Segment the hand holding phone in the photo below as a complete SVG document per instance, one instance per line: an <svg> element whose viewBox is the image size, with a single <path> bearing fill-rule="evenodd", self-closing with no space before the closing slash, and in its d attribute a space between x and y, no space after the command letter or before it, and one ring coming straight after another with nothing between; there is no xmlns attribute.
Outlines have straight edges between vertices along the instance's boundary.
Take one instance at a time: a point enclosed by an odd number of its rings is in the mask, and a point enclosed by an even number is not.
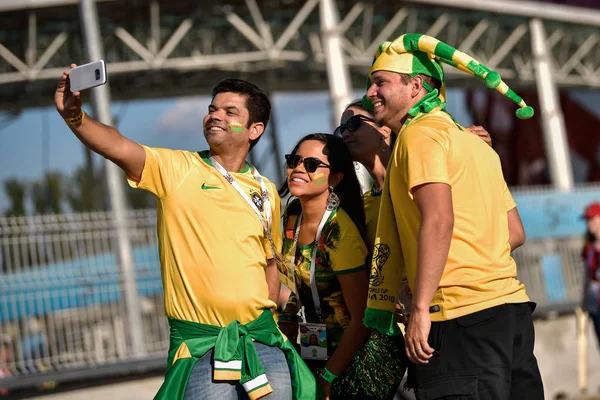
<svg viewBox="0 0 600 400"><path fill-rule="evenodd" d="M104 60L99 60L73 68L69 71L70 89L73 94L74 93L105 84L107 80L106 66Z"/></svg>
<svg viewBox="0 0 600 400"><path fill-rule="evenodd" d="M75 96L70 87L70 70L74 69L78 65L74 64L70 64L70 69L64 71L58 83L54 96L55 105L57 110L62 117L63 118L72 118L78 115L81 111L82 100L81 97L81 92L75 92L79 95Z"/></svg>

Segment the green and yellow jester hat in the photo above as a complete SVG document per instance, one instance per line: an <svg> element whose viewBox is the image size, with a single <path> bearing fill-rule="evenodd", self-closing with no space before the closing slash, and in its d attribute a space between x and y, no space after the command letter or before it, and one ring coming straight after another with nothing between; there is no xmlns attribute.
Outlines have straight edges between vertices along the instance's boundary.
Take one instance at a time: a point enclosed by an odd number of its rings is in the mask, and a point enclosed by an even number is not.
<svg viewBox="0 0 600 400"><path fill-rule="evenodd" d="M367 81L367 91L371 85L370 77L374 72L382 70L406 74L412 77L421 74L437 79L442 85L440 90L434 89L424 81L424 86L429 93L407 113L412 117L416 116L419 112L428 112L438 106L445 110L445 83L442 63L445 63L484 80L487 87L497 90L521 107L516 112L516 116L521 119L531 118L534 114L533 108L526 105L522 98L518 95L503 82L499 74L491 70L470 56L430 36L419 34L404 34L391 42L387 41L380 44L376 52ZM362 102L367 109L372 110L373 106L370 100L364 95Z"/></svg>

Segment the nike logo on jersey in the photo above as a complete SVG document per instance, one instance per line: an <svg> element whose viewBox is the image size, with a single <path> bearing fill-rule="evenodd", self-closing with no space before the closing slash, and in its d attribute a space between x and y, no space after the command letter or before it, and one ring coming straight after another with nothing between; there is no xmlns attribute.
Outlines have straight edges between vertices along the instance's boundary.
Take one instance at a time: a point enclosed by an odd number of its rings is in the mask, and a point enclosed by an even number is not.
<svg viewBox="0 0 600 400"><path fill-rule="evenodd" d="M201 189L205 190L214 189L221 189L221 187L208 185L206 183L202 183L204 184L201 187Z"/></svg>

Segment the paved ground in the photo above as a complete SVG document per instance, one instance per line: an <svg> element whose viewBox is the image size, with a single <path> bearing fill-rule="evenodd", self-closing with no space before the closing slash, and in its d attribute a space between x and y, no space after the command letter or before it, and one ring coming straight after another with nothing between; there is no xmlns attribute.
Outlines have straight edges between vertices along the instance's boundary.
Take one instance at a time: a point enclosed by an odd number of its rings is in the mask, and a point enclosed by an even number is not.
<svg viewBox="0 0 600 400"><path fill-rule="evenodd" d="M562 392L570 396L579 395L578 384L577 357L578 351L576 337L576 327L575 316L571 315L550 320L536 320L536 354L544 382L546 399L552 400L557 394ZM588 361L588 394L599 394L600 384L600 350L591 324L588 323L587 347Z"/></svg>
<svg viewBox="0 0 600 400"><path fill-rule="evenodd" d="M58 387L56 392L45 392L30 396L19 396L14 398L23 399L52 400L144 400L151 400L158 390L163 380L163 376L156 376L152 377L134 377L124 381L120 378L118 383L106 379L102 385L85 388L81 388L80 384L74 385L80 388L74 388L71 390L63 385ZM0 399L4 400L4 397L0 397Z"/></svg>
<svg viewBox="0 0 600 400"><path fill-rule="evenodd" d="M536 320L536 353L544 381L547 400L555 399L559 393L563 393L566 397L558 397L564 399L576 399L579 392L578 386L576 325L574 316L567 316L549 320ZM162 376L152 377L146 377L91 387L25 397L19 397L23 399L52 400L103 400L107 399L116 400L151 400L162 382ZM586 399L600 399L600 396L591 396L597 394L600 387L600 352L593 330L589 326L588 337L588 380L590 396Z"/></svg>

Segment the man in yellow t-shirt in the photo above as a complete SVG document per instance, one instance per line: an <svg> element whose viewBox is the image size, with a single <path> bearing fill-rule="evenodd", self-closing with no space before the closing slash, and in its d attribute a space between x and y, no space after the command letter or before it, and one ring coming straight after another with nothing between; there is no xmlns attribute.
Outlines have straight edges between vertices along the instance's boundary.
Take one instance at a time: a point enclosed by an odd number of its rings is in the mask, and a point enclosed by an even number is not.
<svg viewBox="0 0 600 400"><path fill-rule="evenodd" d="M373 105L374 119L399 134L387 171L382 197L375 248L386 248L385 258L374 256L372 269L377 269L382 279L377 285L371 284L365 324L381 329L390 326L388 316L395 301L394 290L405 270L413 297L405 341L407 354L416 365L416 393L421 398L475 397L485 399L543 399L543 389L536 358L533 353L534 333L532 318L533 305L527 296L524 285L516 279L516 264L509 253L526 240L518 212L503 177L499 158L492 148L457 124L445 108L445 88L441 60L482 77L489 76L488 86L495 84L506 93L510 90L494 73L468 56L433 38L424 35L408 34L380 46L369 75L370 83L366 96ZM518 112L519 117L531 117L533 110ZM520 99L521 108L527 107Z"/></svg>
<svg viewBox="0 0 600 400"><path fill-rule="evenodd" d="M257 398L273 392L270 398L289 400L292 396L290 372L283 350L285 339L277 329L272 316L280 285L273 250L281 245L280 220L280 202L275 186L246 162L247 154L260 138L269 120L271 108L267 95L254 84L235 79L222 80L213 90L213 98L204 121L204 135L211 150L198 153L146 147L129 140L114 129L95 121L81 111L80 94L69 91L67 70L62 77L55 95L56 108L80 140L91 149L114 162L124 170L131 186L149 191L157 197L157 229L166 314L171 325L171 345L167 378L157 398L205 398L210 399ZM217 335L220 331L229 332L225 337ZM253 344L256 351L247 347Z"/></svg>

